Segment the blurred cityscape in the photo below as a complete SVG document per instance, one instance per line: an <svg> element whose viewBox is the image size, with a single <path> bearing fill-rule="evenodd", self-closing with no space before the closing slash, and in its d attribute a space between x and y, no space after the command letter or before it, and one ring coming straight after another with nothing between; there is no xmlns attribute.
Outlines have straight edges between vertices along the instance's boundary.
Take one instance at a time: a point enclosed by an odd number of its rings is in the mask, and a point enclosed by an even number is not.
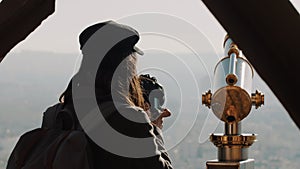
<svg viewBox="0 0 300 169"><path fill-rule="evenodd" d="M63 54L25 51L25 52L11 54L0 64L0 108L0 169L4 169L11 151L21 134L25 132L40 126L43 112L50 106L56 103L60 94L65 88L72 75L75 71L75 65L78 61L78 56L71 54ZM201 98L196 95L183 100L177 92L176 86L169 85L166 81L169 77L164 77L162 74L158 79L165 87L167 95L167 101L166 106L173 112L172 117L164 120L164 138L175 169L205 169L205 161L215 159L217 155L217 150L212 143L207 140L203 140L199 139L205 124L210 125L217 129L208 132L223 132L223 123L216 121L210 122L206 122L208 114L212 112L205 107L201 105ZM250 114L242 123L242 129L244 133L256 133L258 140L249 150L249 156L255 159L255 169L278 169L282 168L291 169L296 169L300 160L300 147L298 144L300 134L299 130L271 91L257 75L254 80L253 89L258 89L265 93L265 105L261 108L256 110L253 108ZM210 88L209 82L209 76L204 73L197 73L197 80L201 85L198 90L200 95ZM180 76L175 78L179 82L184 81L185 76L180 74L180 72L169 72L169 75L176 74ZM181 91L188 90L190 84L188 82L179 84ZM192 106L184 106L184 102L193 103L198 103L198 109Z"/></svg>

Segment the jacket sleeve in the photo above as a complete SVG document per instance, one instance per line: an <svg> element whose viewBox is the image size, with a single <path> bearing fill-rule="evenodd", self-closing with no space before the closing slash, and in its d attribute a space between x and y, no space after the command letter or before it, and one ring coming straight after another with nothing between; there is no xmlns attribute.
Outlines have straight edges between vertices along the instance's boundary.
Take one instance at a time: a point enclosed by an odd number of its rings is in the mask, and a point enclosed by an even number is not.
<svg viewBox="0 0 300 169"><path fill-rule="evenodd" d="M152 151L157 153L153 156L152 157L142 158L136 160L135 165L136 168L151 169L173 169L172 164L171 166L171 161L164 146L164 144L161 133L157 135L155 133L156 127L149 123L150 124L145 124L144 132L149 134L151 138L152 136L153 138L153 143L155 146L155 150ZM148 145L151 146L152 148L152 145Z"/></svg>
<svg viewBox="0 0 300 169"><path fill-rule="evenodd" d="M156 135L157 129L155 132L155 127L151 123L150 119L144 111L140 110L134 110L132 107L115 114L110 118L109 122L112 127L120 133L132 138L137 139L144 139L146 138L145 142L141 145L137 145L131 148L129 147L123 147L131 151L139 153L144 150L146 157L141 157L129 158L123 157L132 162L130 168L153 169L173 169L172 164L171 166L171 161L164 147L162 138L161 133Z"/></svg>
<svg viewBox="0 0 300 169"><path fill-rule="evenodd" d="M163 137L161 129L154 125L153 124L153 129L155 136L156 136L155 141L158 147L158 149L161 154L162 158L168 161L169 161L170 165L171 164L171 160L168 154L166 149L165 149Z"/></svg>
<svg viewBox="0 0 300 169"><path fill-rule="evenodd" d="M136 164L136 168L151 169L173 169L172 164L171 166L171 161L164 146L164 143L161 130L155 126L151 124L151 122L149 118L145 112L144 111L140 111L141 114L139 114L140 118L145 118L146 123L137 123L138 126L135 127L131 130L136 133L135 137L149 138L153 138L153 142L150 143L154 145L149 145L149 147L154 147L153 152L154 156L150 157L142 158L137 159L135 163ZM149 149L146 150L149 151Z"/></svg>

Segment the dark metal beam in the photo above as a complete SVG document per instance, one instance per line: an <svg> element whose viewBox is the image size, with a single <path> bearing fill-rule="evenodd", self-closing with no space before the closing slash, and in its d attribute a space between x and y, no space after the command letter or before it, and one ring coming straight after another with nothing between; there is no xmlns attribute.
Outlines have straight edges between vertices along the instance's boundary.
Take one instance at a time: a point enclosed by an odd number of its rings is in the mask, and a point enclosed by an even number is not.
<svg viewBox="0 0 300 169"><path fill-rule="evenodd" d="M54 12L55 6L55 0L25 0L27 1L21 0L3 0L0 4L0 62L11 49L21 41L23 40L33 31L41 24L41 22Z"/></svg>
<svg viewBox="0 0 300 169"><path fill-rule="evenodd" d="M299 14L297 11L288 0L217 0L203 0L204 3L228 33L231 38L235 41L258 73L271 89L280 101L296 124L300 129L300 107L298 102L300 82L297 79L300 66L300 19Z"/></svg>

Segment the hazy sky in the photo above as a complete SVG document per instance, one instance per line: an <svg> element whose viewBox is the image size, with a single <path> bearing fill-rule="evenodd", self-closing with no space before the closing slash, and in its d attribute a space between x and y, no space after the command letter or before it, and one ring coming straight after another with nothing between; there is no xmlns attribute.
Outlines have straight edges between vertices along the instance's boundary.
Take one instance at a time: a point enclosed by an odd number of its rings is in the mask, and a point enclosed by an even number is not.
<svg viewBox="0 0 300 169"><path fill-rule="evenodd" d="M82 0L78 1L68 0L56 0L56 12L41 24L42 25L24 41L14 48L12 52L17 52L23 50L30 50L49 51L69 53L78 52L78 34L87 26L93 23L110 19L117 20L121 18L129 18L133 15L142 15L145 13L158 13L165 14L180 18L194 26L208 38L212 45L218 52L222 52L222 45L223 39L226 33L222 27L208 10L201 0L188 0L182 1L166 0L128 0L124 1L120 0ZM299 0L292 0L292 1L296 8L300 6ZM136 24L142 25L148 21L144 21ZM157 27L160 27L159 20ZM185 31L184 24L182 30ZM142 39L140 43L144 43ZM143 30L138 30L142 33Z"/></svg>
<svg viewBox="0 0 300 169"><path fill-rule="evenodd" d="M55 13L49 18L33 33L24 41L17 46L13 51L28 50L53 51L60 52L65 52L69 53L78 52L78 34L87 26L93 23L110 19L116 20L133 15L142 15L145 13L158 13L165 14L180 18L193 25L206 36L214 45L216 49L221 51L222 43L224 37L226 33L220 25L200 0L188 0L184 1L164 0L153 0L149 1L143 0L128 0L124 1L118 0L101 0L103 1L95 0L74 1L68 0L57 0ZM145 21L139 24L142 25L148 21ZM159 23L156 27L160 27Z"/></svg>

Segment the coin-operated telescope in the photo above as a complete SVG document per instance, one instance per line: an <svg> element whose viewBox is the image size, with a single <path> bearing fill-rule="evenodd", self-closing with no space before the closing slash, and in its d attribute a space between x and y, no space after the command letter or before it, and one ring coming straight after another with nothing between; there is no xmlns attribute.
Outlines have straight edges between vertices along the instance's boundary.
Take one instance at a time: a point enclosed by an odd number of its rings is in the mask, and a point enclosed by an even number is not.
<svg viewBox="0 0 300 169"><path fill-rule="evenodd" d="M237 45L226 35L224 43L225 57L220 60L217 64L214 71L213 90L209 91L202 95L202 104L203 104L212 109L213 113L222 121L225 123L225 134L211 134L210 139L218 149L218 159L206 162L207 169L241 169L239 168L248 169L254 169L254 159L248 159L248 149L256 140L256 134L241 134L241 121L249 115L252 105L253 105L257 108L264 104L264 95L258 91L251 93L253 75L254 73L252 66L243 56Z"/></svg>

